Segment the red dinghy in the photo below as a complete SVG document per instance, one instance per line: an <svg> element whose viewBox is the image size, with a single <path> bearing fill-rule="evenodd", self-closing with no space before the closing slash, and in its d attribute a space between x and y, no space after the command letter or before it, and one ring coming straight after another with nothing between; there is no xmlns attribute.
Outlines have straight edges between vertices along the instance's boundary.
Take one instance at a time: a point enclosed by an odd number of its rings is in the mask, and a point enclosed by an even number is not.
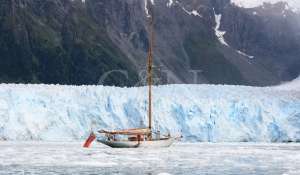
<svg viewBox="0 0 300 175"><path fill-rule="evenodd" d="M85 142L83 146L85 148L89 148L92 142L96 139L96 135L92 132L88 138Z"/></svg>

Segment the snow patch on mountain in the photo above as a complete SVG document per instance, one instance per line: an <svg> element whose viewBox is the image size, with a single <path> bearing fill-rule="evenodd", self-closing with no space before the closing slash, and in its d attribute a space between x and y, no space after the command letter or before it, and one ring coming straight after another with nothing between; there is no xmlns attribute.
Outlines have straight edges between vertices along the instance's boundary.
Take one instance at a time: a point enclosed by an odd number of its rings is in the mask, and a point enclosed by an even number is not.
<svg viewBox="0 0 300 175"><path fill-rule="evenodd" d="M214 10L215 20L216 25L214 31L215 29L215 34L220 42L220 43L224 45L229 46L227 42L225 40L224 36L226 33L226 31L221 31L220 28L221 24L222 14L216 14Z"/></svg>
<svg viewBox="0 0 300 175"><path fill-rule="evenodd" d="M152 16L149 14L148 5L148 0L144 0L144 8L146 15L146 17L150 18Z"/></svg>
<svg viewBox="0 0 300 175"><path fill-rule="evenodd" d="M167 7L171 7L174 3L174 1L173 0L169 0L168 4L167 2Z"/></svg>
<svg viewBox="0 0 300 175"><path fill-rule="evenodd" d="M199 14L197 10L188 11L188 10L183 7L182 6L183 11L187 13L189 15L197 16L202 18L203 16Z"/></svg>
<svg viewBox="0 0 300 175"><path fill-rule="evenodd" d="M236 51L239 53L239 54L249 58L249 59L253 59L255 57L250 55L249 55L239 50Z"/></svg>
<svg viewBox="0 0 300 175"><path fill-rule="evenodd" d="M273 142L294 141L300 141L300 91L288 91L270 87L263 88L238 86L208 85L168 85L164 86L154 87L153 111L154 123L159 123L158 127L164 132L176 133L181 130L185 140L194 141L228 142L241 141ZM92 126L97 129L117 129L139 127L141 122L147 123L147 87L133 88L126 88L95 86L66 86L44 85L25 85L3 84L0 87L0 139L7 140L42 140L51 141L83 139L87 137Z"/></svg>
<svg viewBox="0 0 300 175"><path fill-rule="evenodd" d="M197 16L201 18L203 18L203 16L196 10L195 9L190 11L185 8L180 2L176 1L175 2L172 0L170 0L168 4L166 5L169 7L173 4L175 3L179 5L184 12L189 15Z"/></svg>
<svg viewBox="0 0 300 175"><path fill-rule="evenodd" d="M81 0L82 3L85 3L85 0ZM70 0L73 2L75 0Z"/></svg>
<svg viewBox="0 0 300 175"><path fill-rule="evenodd" d="M261 6L265 3L269 3L274 4L280 2L285 2L289 5L286 6L286 10L291 10L295 12L299 12L300 8L300 1L298 0L231 0L231 4L232 3L240 7L247 8L252 8Z"/></svg>
<svg viewBox="0 0 300 175"><path fill-rule="evenodd" d="M144 8L146 15L147 18L150 18L151 16L149 12L148 5L149 5L148 2L149 0L144 0ZM154 0L150 0L150 3L153 5L155 5L155 4Z"/></svg>

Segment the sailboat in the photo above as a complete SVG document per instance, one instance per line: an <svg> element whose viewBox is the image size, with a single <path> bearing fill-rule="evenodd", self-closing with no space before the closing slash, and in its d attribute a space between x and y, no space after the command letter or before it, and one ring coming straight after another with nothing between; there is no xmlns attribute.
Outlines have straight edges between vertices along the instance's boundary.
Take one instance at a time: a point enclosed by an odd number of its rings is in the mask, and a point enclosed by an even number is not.
<svg viewBox="0 0 300 175"><path fill-rule="evenodd" d="M97 139L97 141L113 148L130 148L149 147L147 148L156 147L169 147L174 142L175 138L170 135L171 134L162 135L159 130L155 132L152 127L152 93L153 75L152 77L153 69L153 42L154 38L153 23L153 17L151 17L150 24L150 28L151 35L149 41L149 47L147 57L147 74L148 96L148 127L119 130L112 131L100 130L97 132L105 136ZM85 145L87 148L91 142L96 139L95 134L92 133Z"/></svg>

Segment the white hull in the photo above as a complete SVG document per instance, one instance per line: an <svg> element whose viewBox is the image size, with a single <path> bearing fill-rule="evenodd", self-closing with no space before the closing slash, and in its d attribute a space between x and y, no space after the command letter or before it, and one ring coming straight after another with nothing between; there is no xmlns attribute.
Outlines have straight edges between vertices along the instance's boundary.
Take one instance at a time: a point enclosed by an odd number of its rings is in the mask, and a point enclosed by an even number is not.
<svg viewBox="0 0 300 175"><path fill-rule="evenodd" d="M174 141L174 138L168 138L164 139L148 141L111 141L98 139L97 141L101 143L111 147L114 148L152 148L167 147L171 146Z"/></svg>

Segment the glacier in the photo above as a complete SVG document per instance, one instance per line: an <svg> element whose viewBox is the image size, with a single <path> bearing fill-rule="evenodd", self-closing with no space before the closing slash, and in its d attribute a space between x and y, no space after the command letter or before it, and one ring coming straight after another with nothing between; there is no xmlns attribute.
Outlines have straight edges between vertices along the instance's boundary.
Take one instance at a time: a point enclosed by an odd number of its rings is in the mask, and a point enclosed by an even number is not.
<svg viewBox="0 0 300 175"><path fill-rule="evenodd" d="M255 87L220 85L167 85L154 87L154 97L153 101L154 111L154 123L156 128L160 128L163 132L182 133L184 141L219 142L300 142L300 94L299 79L293 83L272 87ZM0 84L0 140L25 141L29 140L54 141L72 141L85 139L91 130L104 129L117 129L137 127L147 124L147 87L128 88L97 86L79 86L45 85Z"/></svg>

